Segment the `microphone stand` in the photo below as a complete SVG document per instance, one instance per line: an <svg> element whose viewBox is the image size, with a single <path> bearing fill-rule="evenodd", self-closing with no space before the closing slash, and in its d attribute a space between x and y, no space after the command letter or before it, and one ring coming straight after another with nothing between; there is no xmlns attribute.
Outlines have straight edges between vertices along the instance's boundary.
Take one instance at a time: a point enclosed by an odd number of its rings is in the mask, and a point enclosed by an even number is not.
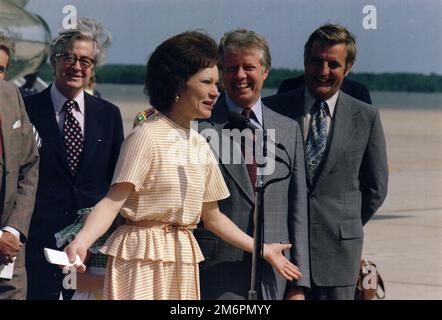
<svg viewBox="0 0 442 320"><path fill-rule="evenodd" d="M254 226L253 234L254 242L252 256L251 286L248 296L248 300L257 300L258 298L256 289L260 286L261 280L261 275L263 252L263 242L264 220L264 191L265 189L262 172L267 164L267 133L265 129L263 129L263 163L257 164L257 176L255 188L255 197L254 218L253 216Z"/></svg>

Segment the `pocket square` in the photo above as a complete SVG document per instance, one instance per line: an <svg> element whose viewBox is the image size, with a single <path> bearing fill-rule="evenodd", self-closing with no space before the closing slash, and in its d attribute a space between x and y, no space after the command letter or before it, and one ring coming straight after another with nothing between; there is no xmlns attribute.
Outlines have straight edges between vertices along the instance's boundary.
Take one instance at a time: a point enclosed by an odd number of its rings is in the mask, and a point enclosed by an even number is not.
<svg viewBox="0 0 442 320"><path fill-rule="evenodd" d="M21 127L21 120L17 120L13 125L13 129L17 129L17 128Z"/></svg>

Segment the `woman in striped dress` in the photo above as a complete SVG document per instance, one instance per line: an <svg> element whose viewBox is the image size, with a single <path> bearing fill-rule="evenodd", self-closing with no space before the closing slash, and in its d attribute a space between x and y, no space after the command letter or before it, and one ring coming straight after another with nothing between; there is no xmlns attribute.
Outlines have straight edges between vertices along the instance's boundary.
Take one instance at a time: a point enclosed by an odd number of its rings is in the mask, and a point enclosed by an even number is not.
<svg viewBox="0 0 442 320"><path fill-rule="evenodd" d="M83 261L90 245L108 229L119 211L127 222L114 231L100 250L109 257L105 277L104 299L200 299L198 263L204 259L192 231L201 219L207 229L234 245L248 252L253 252L253 239L242 231L218 209L217 201L228 197L229 193L209 145L191 126L194 119L209 118L218 94L217 47L213 39L200 32L184 32L165 41L155 50L148 61L145 90L154 108L147 112L146 119L129 134L122 147L110 190L105 198L98 203L88 217L84 226L66 250L71 260L78 254ZM283 256L282 251L289 248L290 244L266 244L264 248L264 258L289 280L300 277L299 269Z"/></svg>

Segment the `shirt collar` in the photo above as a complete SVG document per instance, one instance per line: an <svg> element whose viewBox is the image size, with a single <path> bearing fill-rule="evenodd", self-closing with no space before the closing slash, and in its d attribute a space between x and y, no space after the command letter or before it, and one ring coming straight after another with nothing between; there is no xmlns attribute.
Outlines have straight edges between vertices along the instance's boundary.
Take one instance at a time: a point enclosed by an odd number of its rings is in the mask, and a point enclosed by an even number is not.
<svg viewBox="0 0 442 320"><path fill-rule="evenodd" d="M64 111L63 106L68 99L59 91L55 84L56 83L53 83L50 90L51 99L53 104L54 110L57 115ZM84 115L84 92L82 89L80 92L74 99L77 103L79 108L79 112Z"/></svg>
<svg viewBox="0 0 442 320"><path fill-rule="evenodd" d="M260 96L254 105L253 105L251 109L253 112L255 117L254 119L250 119L253 124L254 121L256 125L257 124L261 127L263 127L262 114L262 105L261 98ZM244 108L237 105L233 101L226 93L226 102L228 109L239 113L243 113L242 112Z"/></svg>
<svg viewBox="0 0 442 320"><path fill-rule="evenodd" d="M304 109L306 115L311 109L316 101L316 99L314 99L310 93L307 88L305 88L304 95ZM330 116L330 118L333 118L334 111L339 95L339 89L334 95L325 101L327 104L328 108L328 112Z"/></svg>

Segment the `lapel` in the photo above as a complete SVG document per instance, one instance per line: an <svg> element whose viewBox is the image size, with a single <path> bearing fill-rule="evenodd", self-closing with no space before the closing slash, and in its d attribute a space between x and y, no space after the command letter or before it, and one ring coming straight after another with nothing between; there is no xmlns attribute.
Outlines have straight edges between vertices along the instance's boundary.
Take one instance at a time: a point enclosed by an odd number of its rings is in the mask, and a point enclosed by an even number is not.
<svg viewBox="0 0 442 320"><path fill-rule="evenodd" d="M294 90L294 95L293 102L294 100L298 109L296 110L295 111L293 119L297 121L300 127L301 133L303 137L304 127L304 116L305 112L304 107L304 95L305 87L303 86L295 91Z"/></svg>
<svg viewBox="0 0 442 320"><path fill-rule="evenodd" d="M360 111L352 109L351 101L346 94L341 91L335 108L335 113L330 141L330 145L328 148L326 158L322 169L315 184L314 188L321 183L324 178L330 171L333 167L341 154L345 150L348 143L351 138L351 133L355 124L354 118Z"/></svg>
<svg viewBox="0 0 442 320"><path fill-rule="evenodd" d="M96 102L95 99L85 92L84 94L85 106L85 119L84 126L85 124L84 148L82 158L79 166L79 170L76 176L79 176L83 170L88 167L88 163L93 160L93 156L97 147L100 137L100 129L102 126L102 122L105 120L104 115L101 118L100 115L102 109L102 105Z"/></svg>
<svg viewBox="0 0 442 320"><path fill-rule="evenodd" d="M305 152L304 126L304 116L306 112L304 105L304 100L305 86L303 85L297 89L292 92L289 97L289 104L291 107L294 103L293 109L287 112L293 120L296 120L300 128L303 145L305 164L306 180L309 191L313 188L313 182L310 176L307 164Z"/></svg>
<svg viewBox="0 0 442 320"><path fill-rule="evenodd" d="M67 159L66 160L65 148L63 142L63 138L57 123L54 109L50 94L50 86L36 97L32 107L32 113L34 114L36 127L42 140L42 144L46 143L52 146L52 148L57 156L68 172Z"/></svg>
<svg viewBox="0 0 442 320"><path fill-rule="evenodd" d="M9 99L7 88L4 84L3 80L0 84L0 95L2 98L0 101L1 130L2 134L3 144L4 164L7 172L10 169L9 163L13 164L8 151L11 150L11 142L10 140L11 136L10 131L11 131L15 121L20 120L20 118L15 119L15 114L14 110L5 110L9 109L9 105L15 105L14 103L10 104L9 100L15 98L11 96ZM0 163L3 163L3 156L1 160L0 158ZM12 95L13 90L10 90Z"/></svg>
<svg viewBox="0 0 442 320"><path fill-rule="evenodd" d="M248 201L252 204L254 203L254 193L243 157L241 159L241 164L233 164L233 154L242 154L240 145L232 139L228 139L225 132L223 133L222 129L227 129L229 132L232 128L228 122L228 107L223 96L216 104L211 120L211 121L215 123L221 137L223 137L220 142L219 155L220 163L230 177L243 193ZM228 159L227 163L222 162L224 149L221 143L223 141L231 141L228 148L229 156L224 155L224 158Z"/></svg>
<svg viewBox="0 0 442 320"><path fill-rule="evenodd" d="M293 94L294 94L293 101L295 101L295 105L296 109L294 110L294 114L292 118L298 122L300 131L301 131L302 142L304 153L305 175L307 182L307 186L310 191L313 187L313 181L310 176L307 164L307 158L305 155L305 150L304 127L304 116L306 113L304 105L304 98L305 86L301 86L301 87L295 90Z"/></svg>
<svg viewBox="0 0 442 320"><path fill-rule="evenodd" d="M262 103L263 127L266 129L275 129L275 138L277 141L281 141L281 139L278 135L278 128L280 128L280 123L278 123L278 119L274 117L275 112L271 110ZM271 174L264 175L263 181L266 183L272 179L284 177L283 176L287 173L281 172L277 169L279 166L275 160L274 167L274 172ZM282 159L286 159L286 154L275 146L273 155L268 147L268 158L276 159L275 155ZM262 153L261 152L262 146L259 146L258 152ZM268 141L268 146L270 143Z"/></svg>

